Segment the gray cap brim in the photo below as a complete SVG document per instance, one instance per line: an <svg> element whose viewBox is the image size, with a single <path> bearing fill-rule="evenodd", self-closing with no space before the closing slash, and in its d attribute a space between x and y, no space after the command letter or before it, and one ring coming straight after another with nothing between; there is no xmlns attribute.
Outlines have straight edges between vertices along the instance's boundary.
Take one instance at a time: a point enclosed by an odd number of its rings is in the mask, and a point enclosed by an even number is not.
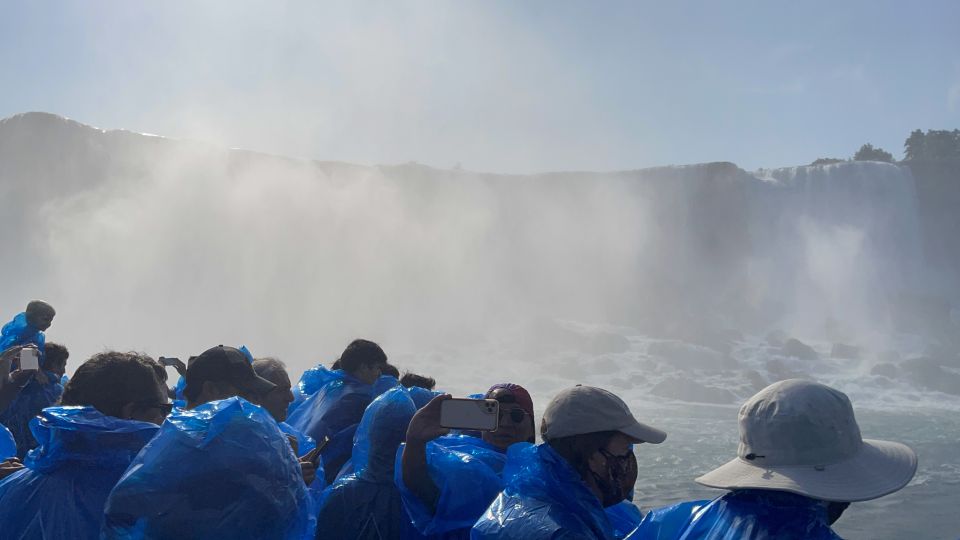
<svg viewBox="0 0 960 540"><path fill-rule="evenodd" d="M667 436L666 432L645 424L635 422L627 426L616 430L634 439L634 443L645 442L643 443L658 444L664 442Z"/></svg>

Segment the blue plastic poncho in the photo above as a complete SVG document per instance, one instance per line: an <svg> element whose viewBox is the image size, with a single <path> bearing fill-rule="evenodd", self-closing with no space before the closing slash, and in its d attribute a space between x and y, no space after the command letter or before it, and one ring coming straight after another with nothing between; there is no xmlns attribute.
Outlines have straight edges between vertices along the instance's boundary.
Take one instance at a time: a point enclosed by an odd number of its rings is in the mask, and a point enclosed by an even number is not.
<svg viewBox="0 0 960 540"><path fill-rule="evenodd" d="M94 539L99 537L104 505L110 491L142 447L157 433L159 425L107 416L91 407L52 407L43 411L32 425L39 446L30 452L25 462L26 468L0 482L0 525L4 539Z"/></svg>
<svg viewBox="0 0 960 540"><path fill-rule="evenodd" d="M398 447L404 439L408 424L417 410L404 387L395 386L373 401L367 408L356 434L353 452L354 473L340 478L324 493L318 518L317 539L394 539L409 538L415 534L412 524L403 509L399 492L393 482L395 458Z"/></svg>
<svg viewBox="0 0 960 540"><path fill-rule="evenodd" d="M41 366L45 350L45 336L43 332L29 324L25 312L22 312L17 315L0 329L0 352L17 345L35 344L40 352Z"/></svg>
<svg viewBox="0 0 960 540"><path fill-rule="evenodd" d="M0 460L8 459L16 456L16 442L10 431L4 426L0 425Z"/></svg>
<svg viewBox="0 0 960 540"><path fill-rule="evenodd" d="M281 422L277 425L284 434L293 436L297 442L297 447L296 452L298 456L302 456L313 450L316 446L316 441L312 438L285 422Z"/></svg>
<svg viewBox="0 0 960 540"><path fill-rule="evenodd" d="M187 538L276 539L299 539L310 533L310 501L297 459L273 418L265 410L238 397L203 404L191 410L175 409L161 427L157 435L136 458L111 493L106 505L103 539L183 539Z"/></svg>
<svg viewBox="0 0 960 540"><path fill-rule="evenodd" d="M461 435L448 435L429 442L426 447L428 473L440 492L434 513L403 483L401 462L402 450L398 451L395 472L395 481L401 493L404 508L420 533L449 539L469 537L469 530L502 489L501 473L507 460L506 454L478 438ZM528 445L528 443L518 443L510 448Z"/></svg>
<svg viewBox="0 0 960 540"><path fill-rule="evenodd" d="M547 444L535 445L515 445L508 450L508 461L503 473L505 488L471 530L471 539L507 539L526 540L571 538L584 539L613 540L613 530L600 502L582 481L579 473Z"/></svg>
<svg viewBox="0 0 960 540"><path fill-rule="evenodd" d="M680 532L686 525L697 511L710 502L709 499L683 502L667 507L650 510L644 517L637 529L627 536L625 540L675 540L679 538Z"/></svg>
<svg viewBox="0 0 960 540"><path fill-rule="evenodd" d="M643 514L639 508L631 502L626 500L604 509L613 531L614 538L619 540L624 538L638 527L643 518Z"/></svg>
<svg viewBox="0 0 960 540"><path fill-rule="evenodd" d="M328 372L334 375L318 390L311 395L287 417L287 423L319 442L326 438L330 439L322 453L328 481L332 480L349 458L352 450L354 434L366 408L373 399L373 388L342 371Z"/></svg>
<svg viewBox="0 0 960 540"><path fill-rule="evenodd" d="M292 392L294 396L294 400L288 407L288 417L310 396L317 392L325 385L330 382L342 378L342 370L329 370L324 365L319 365L307 370L302 374L298 383L293 387Z"/></svg>
<svg viewBox="0 0 960 540"><path fill-rule="evenodd" d="M400 385L399 381L397 378L390 375L381 375L373 385L373 395L378 396L390 389Z"/></svg>
<svg viewBox="0 0 960 540"><path fill-rule="evenodd" d="M630 539L635 540L658 537L648 534L648 521L665 521L671 519L671 514L677 514L679 519L685 515L689 518L677 535L672 537L683 540L841 540L829 527L827 512L827 503L787 492L764 490L736 490L728 493L710 502L691 515L689 507L684 508L683 504L652 511Z"/></svg>
<svg viewBox="0 0 960 540"><path fill-rule="evenodd" d="M444 393L442 392L429 390L421 387L413 386L408 389L409 395L418 409L422 408L434 398Z"/></svg>
<svg viewBox="0 0 960 540"><path fill-rule="evenodd" d="M47 383L42 383L35 377L30 380L11 403L5 411L0 412L0 423L9 429L17 443L17 456L23 458L29 450L38 446L30 427L31 421L44 409L56 404L63 392L63 386L57 382L59 380L52 372L45 372Z"/></svg>
<svg viewBox="0 0 960 540"><path fill-rule="evenodd" d="M174 388L174 391L176 400L185 402L186 400L184 392L186 385L186 381L185 377L181 375L178 380Z"/></svg>

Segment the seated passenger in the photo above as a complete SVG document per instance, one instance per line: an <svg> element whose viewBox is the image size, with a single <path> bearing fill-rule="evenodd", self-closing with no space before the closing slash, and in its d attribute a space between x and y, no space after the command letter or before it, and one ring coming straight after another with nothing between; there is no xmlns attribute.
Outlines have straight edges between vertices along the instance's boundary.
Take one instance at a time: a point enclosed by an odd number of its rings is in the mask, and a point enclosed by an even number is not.
<svg viewBox="0 0 960 540"><path fill-rule="evenodd" d="M45 332L51 325L56 313L53 307L48 303L38 300L29 302L25 311L15 316L13 320L4 325L0 331L0 350L5 350L18 345L33 345L37 347L42 359L45 349Z"/></svg>
<svg viewBox="0 0 960 540"><path fill-rule="evenodd" d="M409 372L405 372L400 379L400 384L407 388L416 387L423 388L427 390L433 390L437 382L433 378Z"/></svg>
<svg viewBox="0 0 960 540"><path fill-rule="evenodd" d="M273 418L262 408L239 397L231 397L196 405L191 409L175 409L152 441L136 458L111 493L104 508L102 538L109 540L210 538L299 540L312 534L310 500L297 459ZM193 382L188 371L188 391Z"/></svg>
<svg viewBox="0 0 960 540"><path fill-rule="evenodd" d="M506 463L506 450L517 443L534 443L535 432L532 400L528 392L520 385L505 383L492 386L483 397L497 400L500 404L499 428L495 431L482 433L480 438L468 435L449 435L449 430L440 426L440 408L443 400L450 399L450 395L442 395L432 400L416 414L410 424L401 457L402 466L396 477L406 511L421 534L434 535L438 538L468 538L470 528L502 488L501 473Z"/></svg>
<svg viewBox="0 0 960 540"><path fill-rule="evenodd" d="M614 531L604 510L625 500L636 479L637 467L631 445L646 442L657 444L666 440L665 432L637 422L625 403L612 393L595 387L578 386L559 393L545 409L541 427L541 436L545 442L537 446L527 445L511 447L503 474L505 487L470 531L472 539L522 539L527 540L567 538L613 540Z"/></svg>
<svg viewBox="0 0 960 540"><path fill-rule="evenodd" d="M328 484L334 480L343 465L349 460L353 444L353 436L367 406L373 399L373 385L379 378L382 370L387 363L387 355L375 342L359 339L349 343L338 361L342 367L342 371L325 372L327 376L318 390L306 398L288 417L288 424L318 441L330 439L322 451L326 480Z"/></svg>
<svg viewBox="0 0 960 540"><path fill-rule="evenodd" d="M61 377L48 369L47 361L50 359L41 354L38 359L39 369L20 369L19 358L22 349L35 346L31 345L16 345L4 351L0 358L0 423L9 429L17 442L17 457L21 458L37 444L30 430L30 422L45 408L55 404L63 392L63 387L60 383ZM52 344L53 359L58 363L55 367L59 368L59 350Z"/></svg>
<svg viewBox="0 0 960 540"><path fill-rule="evenodd" d="M246 356L238 349L221 345L209 349L192 359L186 372L184 393L187 403L187 408L192 409L202 404L235 396L242 397L248 401L259 404L263 398L277 387L273 383L257 375Z"/></svg>
<svg viewBox="0 0 960 540"><path fill-rule="evenodd" d="M98 538L105 502L110 491L142 447L153 438L170 407L162 385L156 376L152 360L145 356L129 353L108 352L97 354L79 367L65 389L61 406L46 408L31 424L39 444L26 458L24 468L0 482L0 520L3 538Z"/></svg>
<svg viewBox="0 0 960 540"><path fill-rule="evenodd" d="M394 471L397 449L404 440L408 425L417 409L404 387L394 387L375 399L367 408L356 433L353 454L354 473L340 478L324 492L318 518L317 539L344 539L397 540L409 538L416 533L402 506L399 492L394 483Z"/></svg>
<svg viewBox="0 0 960 540"><path fill-rule="evenodd" d="M791 379L772 384L748 400L739 411L740 441L737 458L696 479L701 485L731 490L717 499L651 511L631 538L681 538L685 540L738 538L747 540L772 539L840 539L830 528L851 502L875 499L899 490L911 480L917 469L917 457L910 448L900 443L863 439L848 397L842 392L812 381ZM676 534L664 535L663 529L677 529Z"/></svg>

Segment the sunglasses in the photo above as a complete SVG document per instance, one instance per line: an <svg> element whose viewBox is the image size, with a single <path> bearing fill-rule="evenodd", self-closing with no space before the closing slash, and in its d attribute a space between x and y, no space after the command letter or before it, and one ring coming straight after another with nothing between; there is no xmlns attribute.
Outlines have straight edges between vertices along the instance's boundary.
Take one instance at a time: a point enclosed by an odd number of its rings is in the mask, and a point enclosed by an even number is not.
<svg viewBox="0 0 960 540"><path fill-rule="evenodd" d="M527 412L522 409L517 408L513 408L508 410L502 409L499 414L500 416L500 420L502 421L508 416L513 423L518 424L522 422L527 416Z"/></svg>

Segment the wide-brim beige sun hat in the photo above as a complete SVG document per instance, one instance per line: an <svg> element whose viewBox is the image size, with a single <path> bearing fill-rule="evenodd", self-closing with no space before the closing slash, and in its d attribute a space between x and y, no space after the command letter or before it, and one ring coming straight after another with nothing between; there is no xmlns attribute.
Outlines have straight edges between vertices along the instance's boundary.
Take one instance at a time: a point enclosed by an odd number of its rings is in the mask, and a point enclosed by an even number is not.
<svg viewBox="0 0 960 540"><path fill-rule="evenodd" d="M725 489L761 489L786 491L826 501L853 502L874 499L897 491L909 483L917 470L917 456L908 446L896 442L862 439L849 399L842 392L812 381L792 379L772 384L746 402L739 413L740 441L737 458L696 479L701 485Z"/></svg>

